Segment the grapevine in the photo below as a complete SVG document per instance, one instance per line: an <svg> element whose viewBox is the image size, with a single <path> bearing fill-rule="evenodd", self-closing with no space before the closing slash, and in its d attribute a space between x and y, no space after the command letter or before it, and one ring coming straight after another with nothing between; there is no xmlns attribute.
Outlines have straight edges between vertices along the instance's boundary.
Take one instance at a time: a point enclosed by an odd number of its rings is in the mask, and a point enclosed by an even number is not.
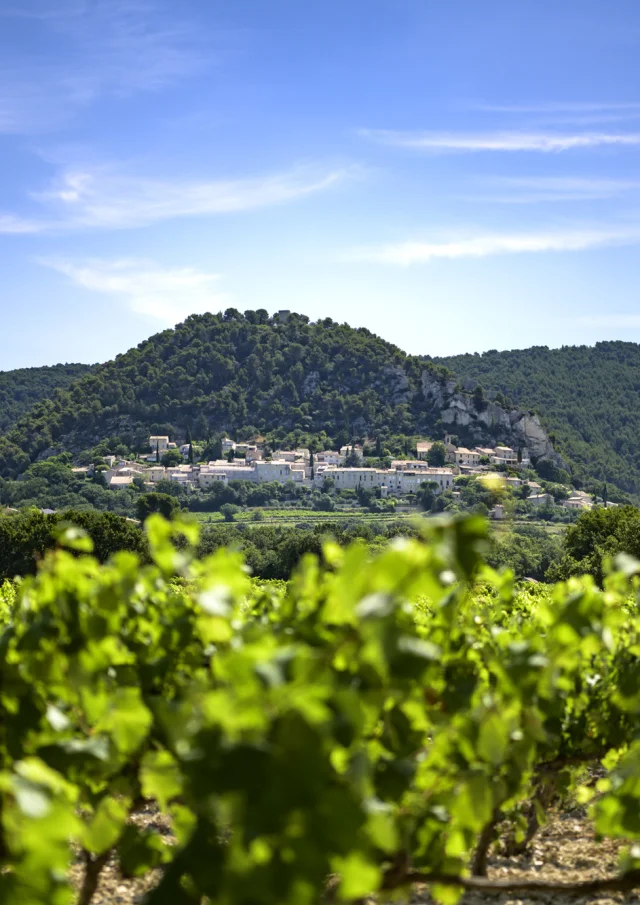
<svg viewBox="0 0 640 905"><path fill-rule="evenodd" d="M574 893L640 886L640 622L637 606L637 564L626 558L599 589L588 576L542 590L517 588L510 573L497 573L482 563L487 528L480 518L429 522L422 540L397 540L374 555L361 543L345 549L327 541L321 559L307 554L288 584L252 583L240 554L226 549L196 560L197 525L152 518L147 523L151 564L123 551L101 565L92 555L90 539L69 526L36 574L0 591L0 903L90 903L104 864L115 853L124 876L138 876L160 866L160 881L144 900L150 905L193 905L204 900L231 905L312 905L329 892L345 903L426 882L441 902L455 901L466 887L486 892L562 889ZM628 842L617 876L573 884L488 879L485 859L499 832L524 846L555 796L569 792L589 808L597 833ZM170 819L176 843L168 846L156 830L140 828L131 817L150 802ZM86 876L77 900L67 879L72 854L81 857ZM595 781L585 768L599 765Z"/></svg>

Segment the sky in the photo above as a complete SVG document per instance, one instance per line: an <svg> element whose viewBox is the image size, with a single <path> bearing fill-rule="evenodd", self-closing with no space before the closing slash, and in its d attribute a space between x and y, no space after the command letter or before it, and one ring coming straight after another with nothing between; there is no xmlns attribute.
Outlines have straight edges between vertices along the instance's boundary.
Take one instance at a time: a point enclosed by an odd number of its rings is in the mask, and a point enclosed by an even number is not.
<svg viewBox="0 0 640 905"><path fill-rule="evenodd" d="M287 309L368 328L411 353L437 355L545 345L553 347L617 339L640 342L640 5L637 0L481 0L180 0L0 0L0 370L65 362L106 360L194 313L236 309Z"/></svg>

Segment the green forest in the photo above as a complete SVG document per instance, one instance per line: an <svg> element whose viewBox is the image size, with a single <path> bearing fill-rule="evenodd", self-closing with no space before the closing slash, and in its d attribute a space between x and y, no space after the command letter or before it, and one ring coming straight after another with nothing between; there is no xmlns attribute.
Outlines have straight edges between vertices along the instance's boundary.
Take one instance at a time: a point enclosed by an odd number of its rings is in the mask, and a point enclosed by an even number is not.
<svg viewBox="0 0 640 905"><path fill-rule="evenodd" d="M89 365L73 363L50 366L17 369L9 371L0 371L0 432L5 432L38 403L53 396L56 390L67 388L71 383L92 369Z"/></svg>
<svg viewBox="0 0 640 905"><path fill-rule="evenodd" d="M293 431L326 435L334 444L342 444L365 432L414 433L416 426L427 426L431 417L422 395L420 377L428 366L363 328L355 329L327 318L312 324L305 315L271 316L264 310L241 312L230 308L223 313L192 316L176 328L158 334L110 362L95 367L88 374L39 403L13 425L0 442L0 474L8 476L23 472L37 455L50 450L78 452L107 438L119 438L127 447L145 449L149 432L181 437L188 429L199 438L206 438L216 431L271 431L283 437Z"/></svg>
<svg viewBox="0 0 640 905"><path fill-rule="evenodd" d="M451 369L461 379L477 380L486 390L501 393L508 404L536 410L554 440L557 451L571 464L575 477L608 482L636 495L640 493L640 346L633 342L598 342L593 346L565 346L556 350L543 346L520 350L461 355L429 360Z"/></svg>

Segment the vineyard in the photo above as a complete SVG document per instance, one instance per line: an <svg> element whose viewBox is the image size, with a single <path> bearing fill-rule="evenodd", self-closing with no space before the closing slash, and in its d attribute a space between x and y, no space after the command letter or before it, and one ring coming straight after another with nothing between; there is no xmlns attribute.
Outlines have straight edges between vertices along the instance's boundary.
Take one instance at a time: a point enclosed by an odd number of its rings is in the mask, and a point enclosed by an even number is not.
<svg viewBox="0 0 640 905"><path fill-rule="evenodd" d="M491 896L504 890L584 893L640 887L640 621L637 604L639 563L620 557L600 590L587 576L558 586L516 586L510 573L499 574L483 564L487 525L479 518L425 521L423 540L396 540L374 555L361 543L345 549L327 541L321 559L307 554L288 583L252 581L238 552L223 550L196 560L197 525L151 517L146 524L153 563L144 566L134 553L120 552L102 566L91 555L91 540L76 527L61 528L58 550L47 554L36 576L0 587L0 903L10 905L90 905L106 864L116 856L122 878L154 875L144 905L312 905L324 901L361 902L371 895L379 901L423 883L439 903L455 903L466 888ZM596 835L625 843L617 872L591 881L568 883L486 876L492 845L514 854L533 844L550 808L568 798L587 808ZM163 818L148 825L136 818L150 809ZM81 865L79 882L71 883L71 863Z"/></svg>
<svg viewBox="0 0 640 905"><path fill-rule="evenodd" d="M265 508L256 508L241 510L234 515L234 521L243 522L254 522L282 524L295 524L299 522L313 522L317 523L353 521L375 523L387 523L407 519L415 520L421 518L422 514L416 510L405 512L394 512L375 513L359 508L348 508L336 510L329 512L310 509L299 509L291 507L279 509ZM202 523L217 523L225 521L221 512L205 513L192 513Z"/></svg>

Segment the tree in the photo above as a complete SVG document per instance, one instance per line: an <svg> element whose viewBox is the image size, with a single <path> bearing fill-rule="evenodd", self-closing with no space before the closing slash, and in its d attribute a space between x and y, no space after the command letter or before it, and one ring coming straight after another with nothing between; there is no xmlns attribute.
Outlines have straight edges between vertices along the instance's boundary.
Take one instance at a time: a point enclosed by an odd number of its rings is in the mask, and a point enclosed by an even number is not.
<svg viewBox="0 0 640 905"><path fill-rule="evenodd" d="M547 580L554 581L567 578L573 575L591 574L600 585L604 580L605 560L613 557L619 553L625 553L640 559L640 510L632 506L625 506L616 508L596 508L582 513L575 524L568 528L563 541L562 558L548 570Z"/></svg>
<svg viewBox="0 0 640 905"><path fill-rule="evenodd" d="M220 511L224 518L225 522L233 522L238 512L240 511L238 506L231 503L225 503L220 507Z"/></svg>
<svg viewBox="0 0 640 905"><path fill-rule="evenodd" d="M202 454L204 461L217 460L222 459L222 445L220 437L209 440L204 449Z"/></svg>
<svg viewBox="0 0 640 905"><path fill-rule="evenodd" d="M313 500L313 509L320 511L333 511L335 508L335 501L326 493L322 493Z"/></svg>
<svg viewBox="0 0 640 905"><path fill-rule="evenodd" d="M443 443L439 441L433 443L427 454L427 461L430 466L435 467L441 467L445 465L446 459L446 449Z"/></svg>
<svg viewBox="0 0 640 905"><path fill-rule="evenodd" d="M173 467L183 463L183 458L178 449L171 449L162 454L161 463L164 467Z"/></svg>
<svg viewBox="0 0 640 905"><path fill-rule="evenodd" d="M436 499L437 491L439 486L437 482L429 481L422 481L419 490L416 494L417 500L424 511L430 511Z"/></svg>
<svg viewBox="0 0 640 905"><path fill-rule="evenodd" d="M345 460L345 467L358 467L361 463L360 459L353 446L347 451L347 454Z"/></svg>
<svg viewBox="0 0 640 905"><path fill-rule="evenodd" d="M138 517L141 522L145 521L147 517L153 513L159 513L169 520L176 512L180 511L180 505L177 499L167 494L156 492L150 492L140 496L136 503L136 509Z"/></svg>
<svg viewBox="0 0 640 905"><path fill-rule="evenodd" d="M486 403L484 397L484 391L482 386L478 385L474 390L472 396L473 403L476 411L481 412L486 407Z"/></svg>
<svg viewBox="0 0 640 905"><path fill-rule="evenodd" d="M159 441L156 441L156 463L160 463L160 462Z"/></svg>

